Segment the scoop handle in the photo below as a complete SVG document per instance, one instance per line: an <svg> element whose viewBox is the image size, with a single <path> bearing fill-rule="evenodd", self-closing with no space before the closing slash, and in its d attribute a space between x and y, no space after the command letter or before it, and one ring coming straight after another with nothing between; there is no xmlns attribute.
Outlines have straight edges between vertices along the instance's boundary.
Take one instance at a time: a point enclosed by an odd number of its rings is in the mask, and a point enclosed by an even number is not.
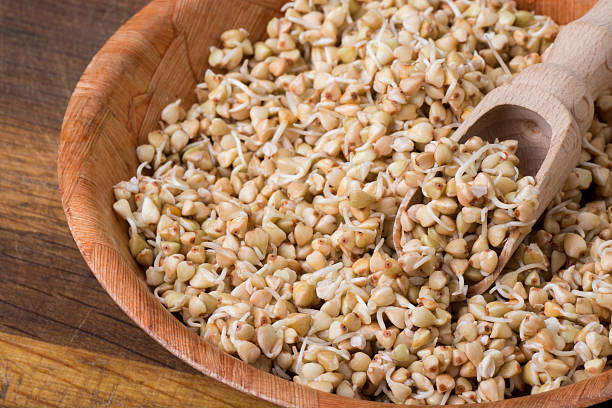
<svg viewBox="0 0 612 408"><path fill-rule="evenodd" d="M600 0L589 12L579 19L567 25L560 31L547 59L546 63L558 64L572 71L584 80L592 98L596 98L601 91L612 85L612 0Z"/></svg>
<svg viewBox="0 0 612 408"><path fill-rule="evenodd" d="M593 101L602 92L612 86L612 0L599 0L589 12L579 19L572 22L562 28L550 49L543 63L530 66L515 78L515 82L526 83L545 91L559 99L572 113L582 133L586 132L592 119L593 109L592 105Z"/></svg>

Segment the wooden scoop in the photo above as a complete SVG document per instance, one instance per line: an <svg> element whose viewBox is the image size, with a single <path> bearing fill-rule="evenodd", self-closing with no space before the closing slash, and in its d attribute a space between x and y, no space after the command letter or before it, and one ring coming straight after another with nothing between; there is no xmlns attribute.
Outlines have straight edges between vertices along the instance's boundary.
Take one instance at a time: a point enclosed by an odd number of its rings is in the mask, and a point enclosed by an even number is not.
<svg viewBox="0 0 612 408"><path fill-rule="evenodd" d="M612 86L612 0L600 0L586 15L564 27L558 35L547 57L543 63L530 66L512 79L510 83L495 89L487 94L451 137L455 142L478 135L486 141L517 139L519 143L517 154L520 160L519 168L522 174L534 176L539 190L539 206L534 215L534 221L542 214L556 194L561 190L567 177L578 163L583 136L588 129L593 117L593 100L604 90ZM516 230L507 239L501 252L496 270L476 284L469 286L468 295L481 294L493 284L525 236ZM400 205L393 229L393 241L397 252L401 254L401 215L409 206L422 200L421 188L415 188L408 192Z"/></svg>

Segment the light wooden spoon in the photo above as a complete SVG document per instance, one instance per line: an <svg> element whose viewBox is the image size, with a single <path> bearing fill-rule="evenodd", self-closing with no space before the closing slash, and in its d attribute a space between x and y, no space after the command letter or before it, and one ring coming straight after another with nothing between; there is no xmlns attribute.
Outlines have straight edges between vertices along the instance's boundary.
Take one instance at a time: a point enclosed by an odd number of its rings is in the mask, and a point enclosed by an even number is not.
<svg viewBox="0 0 612 408"><path fill-rule="evenodd" d="M539 206L534 215L534 221L542 214L556 194L561 190L567 177L578 163L583 136L588 129L593 116L593 100L604 90L612 86L612 0L600 0L586 15L564 27L558 35L544 63L530 66L515 77L510 83L495 89L486 95L451 138L457 141L477 135L487 141L516 139L520 142L517 154L520 160L519 168L522 174L534 176L539 190ZM495 271L477 283L469 286L468 295L481 294L492 285L526 235L516 230L506 239ZM397 253L402 254L401 239L403 234L400 221L401 215L409 206L422 200L421 188L415 188L408 192L400 205L393 227L393 240Z"/></svg>

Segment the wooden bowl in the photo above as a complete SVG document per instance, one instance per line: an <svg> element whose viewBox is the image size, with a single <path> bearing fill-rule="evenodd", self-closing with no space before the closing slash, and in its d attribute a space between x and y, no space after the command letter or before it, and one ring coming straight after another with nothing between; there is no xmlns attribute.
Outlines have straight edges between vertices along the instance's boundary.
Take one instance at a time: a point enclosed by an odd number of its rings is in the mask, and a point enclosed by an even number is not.
<svg viewBox="0 0 612 408"><path fill-rule="evenodd" d="M168 312L154 297L145 282L143 272L128 252L126 223L114 215L112 185L134 175L138 164L134 148L145 141L147 133L156 128L162 108L168 103L181 97L184 103L195 101L194 88L202 79L207 63L208 49L225 29L245 27L254 39L263 38L267 20L278 14L283 0L155 0L138 13L116 32L92 60L75 89L65 115L59 146L58 171L63 206L74 238L88 265L101 284L120 307L145 331L168 350L203 373L240 390L283 406L313 407L350 405L356 407L382 406L386 404L355 400L317 391L282 379L248 365L202 340ZM591 379L542 394L522 397L499 403L500 406L525 407L545 407L586 406L612 397L612 370ZM596 0L522 0L519 5L551 16L561 24L581 16Z"/></svg>

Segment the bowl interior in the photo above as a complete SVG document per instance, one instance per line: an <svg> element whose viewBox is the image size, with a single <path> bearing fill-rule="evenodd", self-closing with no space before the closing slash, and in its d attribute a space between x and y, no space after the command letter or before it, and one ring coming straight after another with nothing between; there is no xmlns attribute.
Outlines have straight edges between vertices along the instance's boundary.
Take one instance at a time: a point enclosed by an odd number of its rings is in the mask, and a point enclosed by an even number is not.
<svg viewBox="0 0 612 408"><path fill-rule="evenodd" d="M83 75L75 90L66 113L60 141L58 167L63 206L74 238L86 261L102 285L123 310L144 330L170 351L202 372L238 389L284 406L339 406L345 404L358 407L389 405L380 403L352 400L301 386L260 371L220 351L195 335L159 304L144 281L144 274L127 249L127 225L112 212L112 185L134 176L137 164L135 146L144 142L149 131L156 129L161 109L178 98L188 107L195 99L194 88L202 79L206 68L209 47L217 43L218 36L227 29L241 27L249 31L253 39L263 38L268 20L279 13L283 0L155 0L124 25L94 58ZM547 395L563 405L580 395L584 405L605 399L612 393L605 374L553 392L512 400L512 406L533 406L537 403L548 405ZM572 13L554 16L563 23L585 11L594 1L577 1ZM533 0L523 0L518 4L533 6Z"/></svg>

